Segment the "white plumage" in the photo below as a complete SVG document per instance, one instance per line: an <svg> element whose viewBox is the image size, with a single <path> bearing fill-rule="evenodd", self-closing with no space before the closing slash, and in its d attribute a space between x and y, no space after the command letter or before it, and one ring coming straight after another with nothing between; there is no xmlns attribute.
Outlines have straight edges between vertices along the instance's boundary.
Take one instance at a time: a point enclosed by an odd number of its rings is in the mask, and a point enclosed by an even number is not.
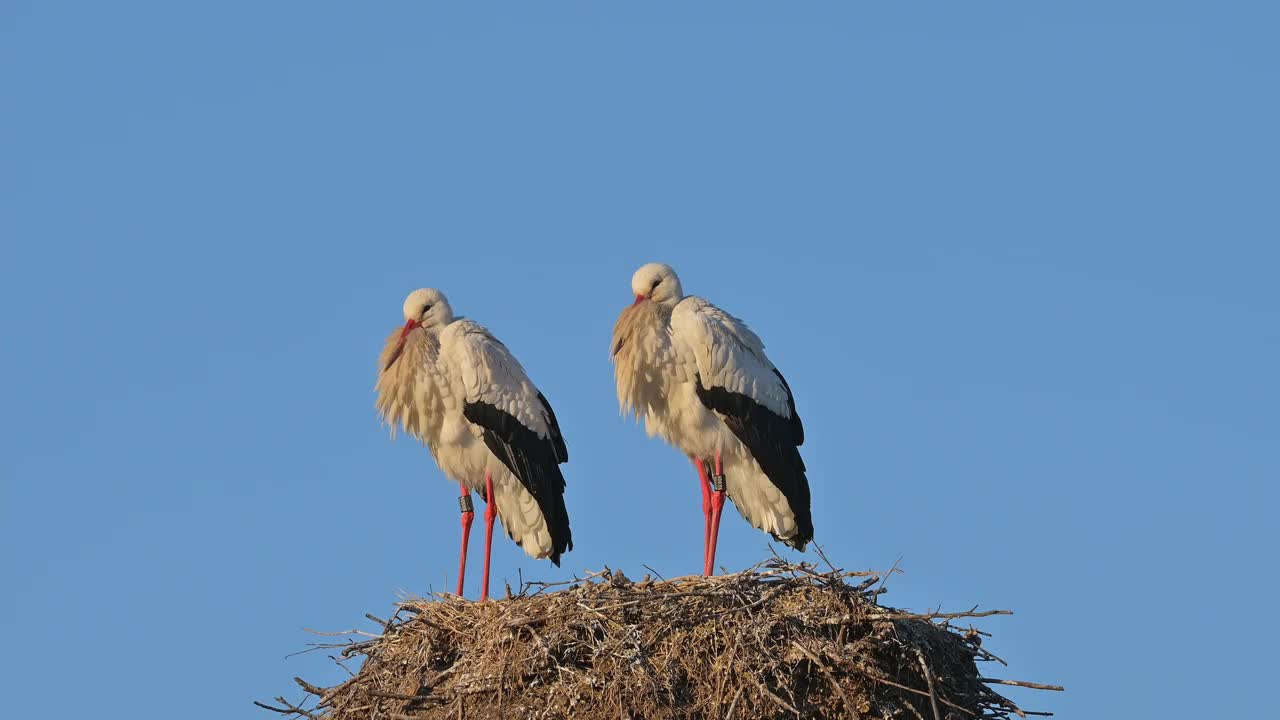
<svg viewBox="0 0 1280 720"><path fill-rule="evenodd" d="M788 405L790 393L765 354L764 345L760 338L741 321L700 297L686 297L674 307L671 320L671 336L695 363L706 387L721 387L730 392L745 395L783 418L790 418L792 410Z"/></svg>
<svg viewBox="0 0 1280 720"><path fill-rule="evenodd" d="M727 496L752 525L801 550L813 536L808 483L797 447L803 443L803 430L788 384L766 356L763 342L745 323L700 297L684 297L679 279L670 267L656 263L643 266L631 278L636 303L621 314L614 330L612 350L620 406L643 420L650 436L661 436L700 465L720 456ZM714 555L714 534L710 535L710 554Z"/></svg>
<svg viewBox="0 0 1280 720"><path fill-rule="evenodd" d="M454 317L445 295L437 290L425 289L411 293L404 303L405 326L389 336L379 367L377 408L394 433L397 426L426 443L443 474L485 498L485 475L491 476L497 514L507 532L529 555L558 562L561 554L573 546L563 499L564 481L557 465L567 460L567 452L553 410L509 350L484 327L468 319Z"/></svg>
<svg viewBox="0 0 1280 720"><path fill-rule="evenodd" d="M442 358L448 376L459 380L464 402L488 404L514 417L542 440L551 440L549 410L539 398L539 392L507 347L499 341L484 327L468 319L458 319L447 326L440 336Z"/></svg>

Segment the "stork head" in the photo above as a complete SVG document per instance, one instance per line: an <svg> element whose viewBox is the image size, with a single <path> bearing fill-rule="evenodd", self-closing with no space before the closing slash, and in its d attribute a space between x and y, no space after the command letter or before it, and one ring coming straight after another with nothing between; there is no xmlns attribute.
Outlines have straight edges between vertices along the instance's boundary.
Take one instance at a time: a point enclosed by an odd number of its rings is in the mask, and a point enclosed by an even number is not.
<svg viewBox="0 0 1280 720"><path fill-rule="evenodd" d="M631 281L632 290L636 298L636 304L646 301L652 301L669 307L673 306L683 298L682 286L676 273L670 266L660 263L649 263L639 268L634 274Z"/></svg>
<svg viewBox="0 0 1280 720"><path fill-rule="evenodd" d="M396 347L385 356L384 371L392 366L403 351L405 343L413 331L419 328L437 329L442 328L453 320L452 310L444 294L438 290L429 288L415 290L406 297L403 306L405 322Z"/></svg>
<svg viewBox="0 0 1280 720"><path fill-rule="evenodd" d="M406 298L403 305L403 312L406 323L406 335L414 328L418 327L431 328L441 328L453 321L453 315L451 307L446 297L441 291L431 288L426 288L413 291Z"/></svg>

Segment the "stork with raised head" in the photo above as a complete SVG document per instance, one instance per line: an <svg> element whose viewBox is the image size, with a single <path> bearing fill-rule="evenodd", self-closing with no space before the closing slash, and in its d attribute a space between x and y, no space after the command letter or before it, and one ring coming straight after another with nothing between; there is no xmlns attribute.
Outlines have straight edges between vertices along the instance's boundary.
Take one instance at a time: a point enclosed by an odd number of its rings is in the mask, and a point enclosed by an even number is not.
<svg viewBox="0 0 1280 720"><path fill-rule="evenodd" d="M726 494L747 521L789 546L802 550L813 537L809 486L799 448L805 437L789 384L765 354L763 342L744 323L704 299L685 295L672 267L654 262L638 269L630 280L635 303L623 311L614 327L611 348L620 407L643 420L649 436L660 436L689 456L697 472L703 493L704 531L704 574L713 574L721 512Z"/></svg>
<svg viewBox="0 0 1280 720"><path fill-rule="evenodd" d="M469 536L474 514L470 491L479 492L487 505L482 600L487 599L492 535L495 518L500 518L508 535L532 557L559 563L561 554L573 548L564 497L565 481L559 466L569 458L554 411L511 352L484 327L466 318L456 318L444 294L434 289L416 289L403 303L404 324L389 336L381 356L376 386L378 411L395 434L397 426L427 445L442 473L461 485L462 536L457 595L463 594Z"/></svg>

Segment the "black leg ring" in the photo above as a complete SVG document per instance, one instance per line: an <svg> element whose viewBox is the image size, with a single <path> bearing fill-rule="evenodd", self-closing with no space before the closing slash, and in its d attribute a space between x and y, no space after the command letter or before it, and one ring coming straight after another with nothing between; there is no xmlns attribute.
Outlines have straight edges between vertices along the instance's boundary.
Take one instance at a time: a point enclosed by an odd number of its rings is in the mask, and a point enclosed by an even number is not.
<svg viewBox="0 0 1280 720"><path fill-rule="evenodd" d="M470 494L463 496L459 496L459 505L462 513L474 513L474 508L472 499Z"/></svg>

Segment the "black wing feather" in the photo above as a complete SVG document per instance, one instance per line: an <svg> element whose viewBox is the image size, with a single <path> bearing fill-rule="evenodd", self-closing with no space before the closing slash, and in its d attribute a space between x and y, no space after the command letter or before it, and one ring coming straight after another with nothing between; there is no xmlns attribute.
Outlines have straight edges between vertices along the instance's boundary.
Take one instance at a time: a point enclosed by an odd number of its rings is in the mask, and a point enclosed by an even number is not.
<svg viewBox="0 0 1280 720"><path fill-rule="evenodd" d="M794 441L797 447L802 446L804 442L804 429L796 408L793 395L789 384L780 372L774 367L773 373L778 377L787 393L788 408L790 415L790 424Z"/></svg>
<svg viewBox="0 0 1280 720"><path fill-rule="evenodd" d="M483 439L487 447L512 473L537 502L551 535L553 550L550 558L558 567L561 554L573 548L567 511L564 501L565 480L558 466L567 459L567 450L547 401L539 393L539 397L547 408L552 431L550 439L542 439L532 430L520 423L518 419L493 405L479 402L464 404L463 413L467 420L484 428Z"/></svg>
<svg viewBox="0 0 1280 720"><path fill-rule="evenodd" d="M559 425L553 409L542 393L539 391L537 396L547 414L550 433L550 438L555 448L559 462L564 464L569 460L568 456L567 447L561 433Z"/></svg>
<svg viewBox="0 0 1280 720"><path fill-rule="evenodd" d="M813 537L810 490L805 472L806 468L798 449L803 440L803 429L788 391L791 419L783 418L749 397L720 387L704 388L700 377L695 378L697 395L706 407L718 413L737 438L745 445L770 481L782 492L796 518L798 534L788 539L775 538L802 550Z"/></svg>

